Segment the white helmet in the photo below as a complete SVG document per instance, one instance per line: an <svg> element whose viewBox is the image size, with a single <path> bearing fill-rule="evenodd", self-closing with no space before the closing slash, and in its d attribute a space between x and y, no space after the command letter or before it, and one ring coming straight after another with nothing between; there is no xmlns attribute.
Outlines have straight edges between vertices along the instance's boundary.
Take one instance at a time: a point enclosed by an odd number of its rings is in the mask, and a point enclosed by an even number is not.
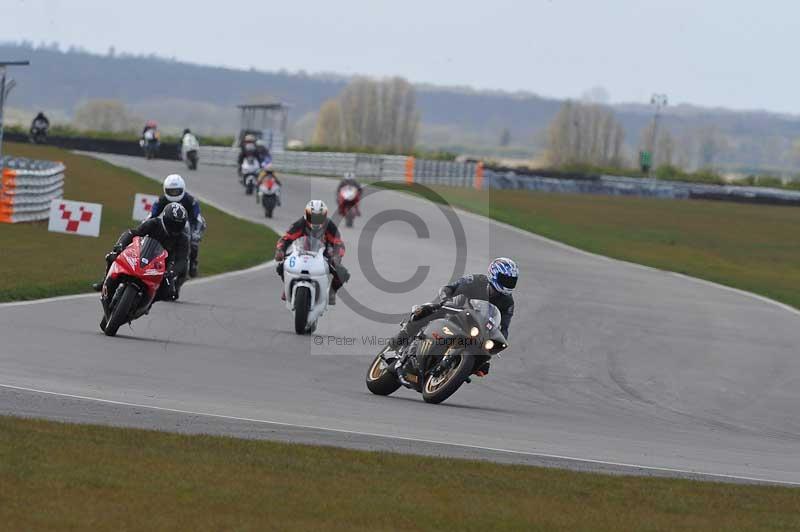
<svg viewBox="0 0 800 532"><path fill-rule="evenodd" d="M166 177L163 183L163 189L165 197L171 202L179 202L184 198L185 192L185 183L183 178L177 174L173 174Z"/></svg>
<svg viewBox="0 0 800 532"><path fill-rule="evenodd" d="M328 209L324 202L320 200L310 200L305 207L305 218L307 226L312 236L319 238L321 237L327 224L328 216Z"/></svg>
<svg viewBox="0 0 800 532"><path fill-rule="evenodd" d="M351 172L349 171L344 173L343 178L345 180L353 180L355 179L355 175L354 172Z"/></svg>

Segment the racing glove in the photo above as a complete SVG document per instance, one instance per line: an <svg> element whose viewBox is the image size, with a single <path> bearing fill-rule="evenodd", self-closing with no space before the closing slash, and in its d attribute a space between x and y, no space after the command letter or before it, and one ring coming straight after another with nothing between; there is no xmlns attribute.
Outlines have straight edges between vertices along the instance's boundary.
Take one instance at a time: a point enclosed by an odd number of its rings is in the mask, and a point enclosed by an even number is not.
<svg viewBox="0 0 800 532"><path fill-rule="evenodd" d="M281 249L276 249L274 260L279 263L284 261L285 257L285 251Z"/></svg>

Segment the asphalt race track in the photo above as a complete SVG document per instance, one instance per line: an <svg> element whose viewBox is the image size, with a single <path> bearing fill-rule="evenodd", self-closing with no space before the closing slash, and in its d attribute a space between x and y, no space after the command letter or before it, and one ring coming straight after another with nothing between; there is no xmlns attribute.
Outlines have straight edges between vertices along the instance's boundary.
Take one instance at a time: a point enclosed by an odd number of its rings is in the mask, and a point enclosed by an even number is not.
<svg viewBox="0 0 800 532"><path fill-rule="evenodd" d="M378 349L369 342L394 334L396 325L375 320L377 313L396 314L433 297L439 286L453 275L459 231L439 208L396 192L380 191L368 197L354 229L341 228L349 250L344 262L354 275L337 306L324 316L314 337L299 337L292 332L292 315L279 300L280 283L271 266L186 284L180 303L157 303L150 315L120 329L118 338L107 338L99 331L100 305L95 294L33 303L0 305L0 412L193 432L203 432L561 466L590 470L800 483L800 314L769 301L693 279L594 256L468 214L456 215L466 236L466 271L482 272L491 256L506 255L518 260L522 273L508 351L494 362L490 376L466 385L442 406L426 405L418 394L404 389L387 398L370 395L363 384L367 365ZM101 156L156 178L177 171L186 176L191 191L223 208L253 220L264 221L263 212L235 181L233 169L204 166L192 173L179 163L117 156ZM334 179L284 176L285 199L271 225L280 231L300 215L305 202L313 196L334 205ZM420 266L431 268L421 285L405 293L397 283L411 278Z"/></svg>

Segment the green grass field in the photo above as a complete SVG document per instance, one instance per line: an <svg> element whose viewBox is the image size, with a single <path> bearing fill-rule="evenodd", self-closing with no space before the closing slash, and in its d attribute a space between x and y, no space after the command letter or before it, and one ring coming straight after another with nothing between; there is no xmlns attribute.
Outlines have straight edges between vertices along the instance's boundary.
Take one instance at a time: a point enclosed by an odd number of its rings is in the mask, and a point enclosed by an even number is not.
<svg viewBox="0 0 800 532"><path fill-rule="evenodd" d="M450 204L595 253L689 275L757 293L800 308L800 208L692 200L672 200L592 195L551 194L509 190L478 191L470 188L430 187ZM400 185L383 185L432 198L425 188Z"/></svg>
<svg viewBox="0 0 800 532"><path fill-rule="evenodd" d="M62 161L67 165L65 198L104 204L100 238L85 237L47 232L47 222L24 224L0 224L0 249L4 250L0 264L0 301L31 299L83 292L90 290L90 284L102 276L104 265L103 257L124 230L137 224L131 218L134 194L138 192L156 194L161 193L158 183L132 171L114 166L108 163L55 148L8 143L4 148L6 153L33 158ZM249 267L270 259L278 236L266 227L237 219L204 204L202 210L209 227L200 249L201 276Z"/></svg>
<svg viewBox="0 0 800 532"><path fill-rule="evenodd" d="M464 530L663 531L694 530L800 530L800 491L792 488L708 483L683 480L611 476L471 461L410 456L208 436L188 436L149 431L65 424L0 416L0 521L4 530L84 529L99 530Z"/></svg>

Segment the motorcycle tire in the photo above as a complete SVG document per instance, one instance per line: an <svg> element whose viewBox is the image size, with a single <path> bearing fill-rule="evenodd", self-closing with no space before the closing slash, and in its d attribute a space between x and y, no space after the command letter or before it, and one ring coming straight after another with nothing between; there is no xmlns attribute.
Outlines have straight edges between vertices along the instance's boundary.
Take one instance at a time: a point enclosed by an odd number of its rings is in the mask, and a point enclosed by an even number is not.
<svg viewBox="0 0 800 532"><path fill-rule="evenodd" d="M105 335L112 337L116 335L120 326L127 321L131 311L137 295L137 291L136 287L132 285L127 285L119 301L111 313L104 330Z"/></svg>
<svg viewBox="0 0 800 532"><path fill-rule="evenodd" d="M295 333L301 335L306 334L308 324L307 320L311 305L311 293L308 287L302 286L296 289L294 303L294 313Z"/></svg>
<svg viewBox="0 0 800 532"><path fill-rule="evenodd" d="M366 385L369 391L376 395L388 396L401 387L401 383L396 376L388 371L388 367L381 368L381 353L374 359L367 372L366 377Z"/></svg>
<svg viewBox="0 0 800 532"><path fill-rule="evenodd" d="M462 353L459 361L456 367L451 369L443 381L435 382L435 378L430 374L426 376L422 391L423 398L425 402L433 404L441 403L455 393L473 372L475 361L474 355Z"/></svg>

